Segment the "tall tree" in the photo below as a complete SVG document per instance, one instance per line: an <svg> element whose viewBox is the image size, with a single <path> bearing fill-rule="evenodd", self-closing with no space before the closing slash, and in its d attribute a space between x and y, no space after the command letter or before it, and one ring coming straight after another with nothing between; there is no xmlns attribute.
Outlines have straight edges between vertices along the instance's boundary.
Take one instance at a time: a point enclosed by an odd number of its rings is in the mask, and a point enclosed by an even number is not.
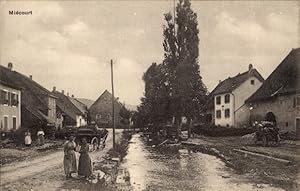
<svg viewBox="0 0 300 191"><path fill-rule="evenodd" d="M187 117L188 121L199 114L206 98L207 88L203 83L200 74L200 69L198 60L199 54L199 38L198 36L199 32L198 28L197 15L191 8L191 4L189 0L180 0L176 8L175 25L174 23L171 14L165 14L166 25L164 27L164 44L165 56L164 63L168 69L168 74L170 77L170 88L173 112L177 122L179 124L182 116Z"/></svg>
<svg viewBox="0 0 300 191"><path fill-rule="evenodd" d="M144 111L143 112L148 114L148 122L156 124L161 122L165 120L165 116L167 113L165 108L166 104L165 105L167 91L167 87L165 81L164 68L161 64L157 65L156 63L153 63L143 75L143 79L145 83L145 96L142 100L142 104L140 108L138 109L143 109Z"/></svg>
<svg viewBox="0 0 300 191"><path fill-rule="evenodd" d="M200 74L200 69L198 60L199 54L199 44L197 15L191 8L191 4L189 0L180 0L176 7L176 19L174 19L170 13L165 14L164 18L166 22L163 28L163 35L164 39L163 43L164 51L164 59L162 64L153 63L144 74L143 79L145 83L145 97L141 99L142 103L138 108L137 121L143 121L149 123L154 123L165 122L174 116L176 123L179 126L182 116L186 116L189 122L198 115L202 108L206 99L207 89L203 83Z"/></svg>

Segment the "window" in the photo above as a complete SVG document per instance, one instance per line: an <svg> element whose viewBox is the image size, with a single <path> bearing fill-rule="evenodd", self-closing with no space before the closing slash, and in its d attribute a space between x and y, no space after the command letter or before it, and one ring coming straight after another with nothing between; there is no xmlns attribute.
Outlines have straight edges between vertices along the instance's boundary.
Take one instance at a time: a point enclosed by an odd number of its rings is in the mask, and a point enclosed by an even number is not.
<svg viewBox="0 0 300 191"><path fill-rule="evenodd" d="M216 113L216 118L221 118L221 110L217 110Z"/></svg>
<svg viewBox="0 0 300 191"><path fill-rule="evenodd" d="M286 123L286 127L290 126L289 125L287 121Z"/></svg>
<svg viewBox="0 0 300 191"><path fill-rule="evenodd" d="M230 94L226 94L225 97L225 103L230 103Z"/></svg>
<svg viewBox="0 0 300 191"><path fill-rule="evenodd" d="M13 119L13 130L16 130L17 126L17 118L15 117L11 118Z"/></svg>
<svg viewBox="0 0 300 191"><path fill-rule="evenodd" d="M221 98L222 97L218 96L216 98L216 104L219 105L221 104Z"/></svg>
<svg viewBox="0 0 300 191"><path fill-rule="evenodd" d="M225 109L225 117L228 118L230 117L230 109Z"/></svg>
<svg viewBox="0 0 300 191"><path fill-rule="evenodd" d="M299 95L296 99L296 106L300 106L300 97Z"/></svg>
<svg viewBox="0 0 300 191"><path fill-rule="evenodd" d="M8 128L8 116L4 116L4 130L7 130Z"/></svg>
<svg viewBox="0 0 300 191"><path fill-rule="evenodd" d="M251 80L251 85L255 85L255 80Z"/></svg>
<svg viewBox="0 0 300 191"><path fill-rule="evenodd" d="M1 90L1 104L3 104L8 105L9 103L9 96L8 91L4 90Z"/></svg>
<svg viewBox="0 0 300 191"><path fill-rule="evenodd" d="M14 93L11 93L11 105L14 106L18 106L18 94Z"/></svg>
<svg viewBox="0 0 300 191"><path fill-rule="evenodd" d="M99 115L98 113L96 116L96 119L100 119L101 117L100 113Z"/></svg>

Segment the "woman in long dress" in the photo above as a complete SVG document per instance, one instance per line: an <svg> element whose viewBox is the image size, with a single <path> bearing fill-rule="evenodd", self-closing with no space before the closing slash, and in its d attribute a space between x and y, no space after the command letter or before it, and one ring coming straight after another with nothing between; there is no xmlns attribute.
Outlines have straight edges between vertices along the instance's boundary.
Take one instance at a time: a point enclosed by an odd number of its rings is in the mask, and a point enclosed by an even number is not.
<svg viewBox="0 0 300 191"><path fill-rule="evenodd" d="M65 143L64 148L64 169L66 176L67 179L72 177L72 173L76 173L77 171L76 157L75 152L76 145L74 141L74 137L72 136L70 136L68 141Z"/></svg>
<svg viewBox="0 0 300 191"><path fill-rule="evenodd" d="M89 178L92 174L92 166L91 159L88 153L89 149L89 145L87 143L86 137L82 139L82 144L79 153L80 153L78 169L78 175L83 176L86 178Z"/></svg>

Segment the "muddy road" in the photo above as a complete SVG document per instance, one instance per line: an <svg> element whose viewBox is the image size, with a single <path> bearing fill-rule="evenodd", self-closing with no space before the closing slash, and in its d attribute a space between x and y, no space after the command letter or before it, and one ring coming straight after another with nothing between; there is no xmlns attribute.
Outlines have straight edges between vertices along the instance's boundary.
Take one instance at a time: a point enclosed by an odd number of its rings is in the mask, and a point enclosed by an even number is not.
<svg viewBox="0 0 300 191"><path fill-rule="evenodd" d="M63 169L63 148L59 148L56 152L29 160L19 162L15 162L1 167L0 180L1 190L39 190L64 190L64 185L67 185ZM110 149L112 148L112 130L109 130L109 134L106 141L106 146L103 150L91 153L90 154L92 161L106 153ZM121 135L122 130L116 130L116 141ZM77 159L79 157L77 152Z"/></svg>
<svg viewBox="0 0 300 191"><path fill-rule="evenodd" d="M177 190L204 191L206 190L219 191L223 190L234 191L246 190L244 191L260 190L277 191L286 189L277 187L271 183L259 184L248 180L247 177L237 173L232 169L226 166L224 162L214 156L192 151L187 148L183 148L179 150L159 150L150 146L147 146L140 135L136 134L132 138L128 149L128 153L120 167L120 168L128 170L130 177L130 182L132 189L137 191L142 190Z"/></svg>

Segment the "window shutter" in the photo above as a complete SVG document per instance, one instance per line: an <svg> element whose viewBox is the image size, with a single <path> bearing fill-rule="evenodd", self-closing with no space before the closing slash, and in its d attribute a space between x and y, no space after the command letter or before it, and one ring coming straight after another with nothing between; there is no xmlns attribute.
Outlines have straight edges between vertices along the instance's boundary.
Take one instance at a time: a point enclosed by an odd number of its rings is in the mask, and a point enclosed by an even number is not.
<svg viewBox="0 0 300 191"><path fill-rule="evenodd" d="M4 95L4 91L2 89L0 93L1 94L0 97L0 103L3 104L4 104L4 98L5 100Z"/></svg>
<svg viewBox="0 0 300 191"><path fill-rule="evenodd" d="M16 106L20 105L19 104L19 100L18 95L17 93L15 97L16 97Z"/></svg>
<svg viewBox="0 0 300 191"><path fill-rule="evenodd" d="M294 97L293 102L293 106L295 109L296 105L296 97Z"/></svg>
<svg viewBox="0 0 300 191"><path fill-rule="evenodd" d="M8 105L12 105L12 101L11 96L12 95L9 91L8 94Z"/></svg>

